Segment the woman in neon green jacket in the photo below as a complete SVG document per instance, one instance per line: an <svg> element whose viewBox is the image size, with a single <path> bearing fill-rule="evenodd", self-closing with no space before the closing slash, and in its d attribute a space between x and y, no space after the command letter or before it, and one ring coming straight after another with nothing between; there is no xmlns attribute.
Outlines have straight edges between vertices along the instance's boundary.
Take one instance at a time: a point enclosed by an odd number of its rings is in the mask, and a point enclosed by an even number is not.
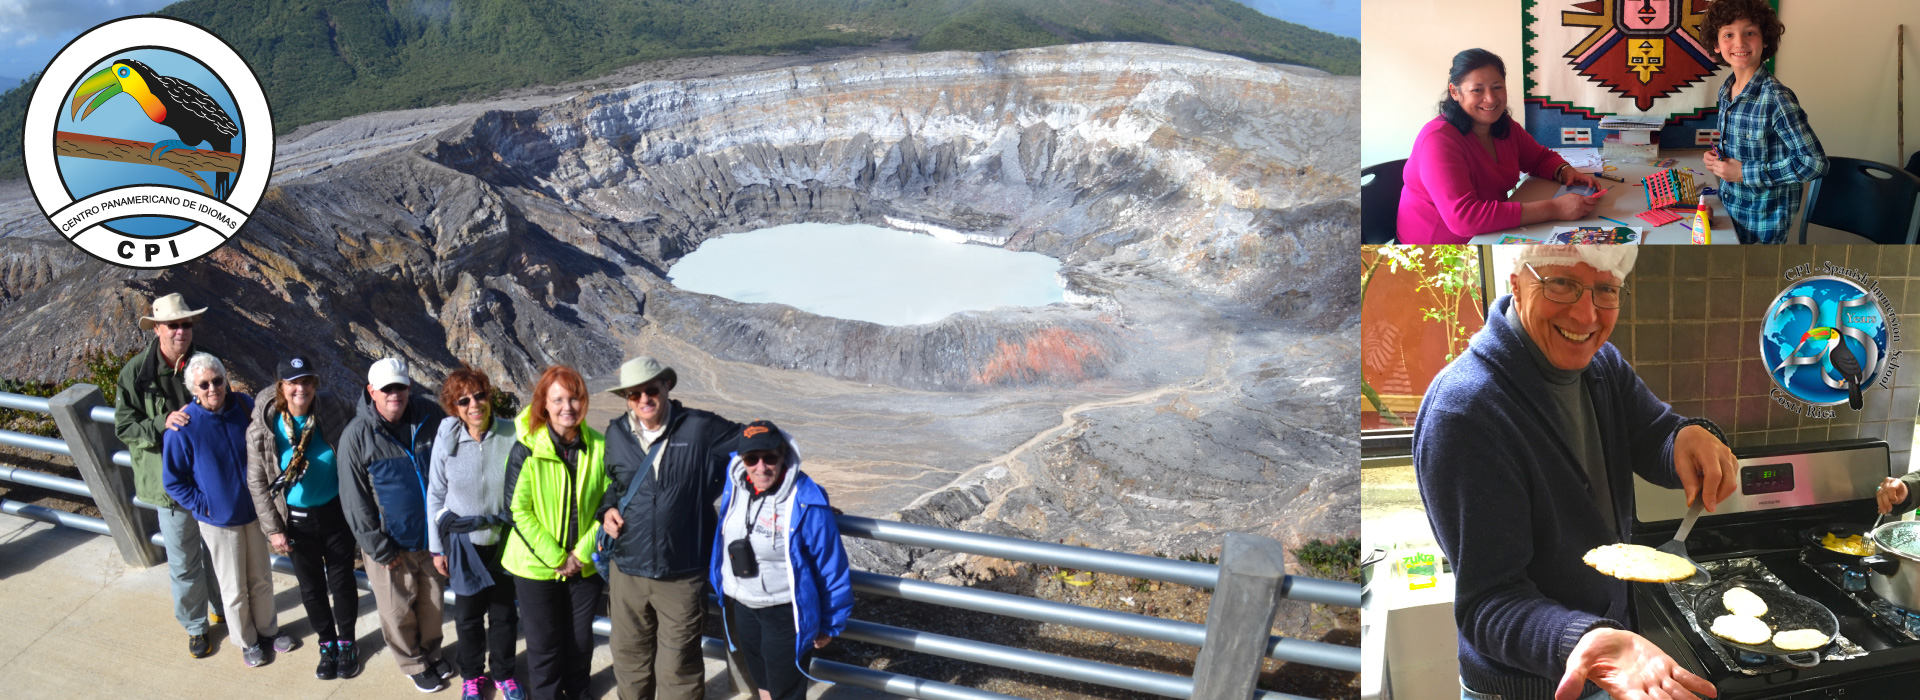
<svg viewBox="0 0 1920 700"><path fill-rule="evenodd" d="M507 460L507 499L515 522L501 559L503 567L514 575L522 628L527 644L527 689L534 700L570 700L586 697L592 652L594 608L605 585L590 557L600 526L593 516L607 486L603 435L582 423L587 409L587 392L582 376L567 366L552 366L543 372L528 408L516 419L518 439Z"/></svg>

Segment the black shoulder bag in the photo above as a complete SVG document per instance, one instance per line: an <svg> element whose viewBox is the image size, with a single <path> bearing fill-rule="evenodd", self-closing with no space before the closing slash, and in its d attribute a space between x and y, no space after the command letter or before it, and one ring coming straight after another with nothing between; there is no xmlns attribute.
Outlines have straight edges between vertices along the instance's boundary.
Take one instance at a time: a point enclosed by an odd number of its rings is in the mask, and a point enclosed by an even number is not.
<svg viewBox="0 0 1920 700"><path fill-rule="evenodd" d="M670 436L663 434L646 453L644 460L636 469L615 508L615 512L620 512L625 517L624 511L636 494L645 472L651 470L660 450L670 441ZM596 565L604 566L601 561L610 560L615 544L615 538L607 534L604 528L596 535L595 552Z"/></svg>

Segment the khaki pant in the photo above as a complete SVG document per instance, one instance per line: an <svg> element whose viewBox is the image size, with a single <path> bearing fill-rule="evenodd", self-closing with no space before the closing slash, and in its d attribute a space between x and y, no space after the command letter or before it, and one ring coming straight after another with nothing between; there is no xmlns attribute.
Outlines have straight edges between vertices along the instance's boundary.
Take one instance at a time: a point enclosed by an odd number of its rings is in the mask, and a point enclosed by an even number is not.
<svg viewBox="0 0 1920 700"><path fill-rule="evenodd" d="M219 587L232 643L243 648L254 646L261 638L277 636L279 632L271 575L267 539L255 522L232 527L222 527L200 522L196 524L210 555L211 569Z"/></svg>
<svg viewBox="0 0 1920 700"><path fill-rule="evenodd" d="M444 582L435 570L429 552L401 552L393 559L391 568L363 555L367 577L376 601L383 637L404 674L413 675L426 671L430 665L441 660L443 614L442 605Z"/></svg>
<svg viewBox="0 0 1920 700"><path fill-rule="evenodd" d="M609 642L620 700L700 700L704 695L704 665L700 648L705 609L706 578L704 571L662 580L627 575L609 567L610 601L611 634Z"/></svg>

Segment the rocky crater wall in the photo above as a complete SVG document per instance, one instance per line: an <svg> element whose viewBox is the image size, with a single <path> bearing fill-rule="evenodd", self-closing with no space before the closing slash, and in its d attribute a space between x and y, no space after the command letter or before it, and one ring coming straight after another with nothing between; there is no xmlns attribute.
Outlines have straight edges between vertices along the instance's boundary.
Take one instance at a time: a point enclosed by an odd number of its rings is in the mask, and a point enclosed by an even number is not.
<svg viewBox="0 0 1920 700"><path fill-rule="evenodd" d="M891 55L718 78L653 82L585 94L541 108L489 111L412 145L276 182L240 239L201 262L158 273L129 272L78 257L12 203L0 202L0 343L45 351L0 358L0 372L15 376L65 376L89 348L129 348L143 341L133 322L150 296L175 290L209 301L225 352L258 377L287 350L338 358L329 371L349 385L371 359L391 354L409 357L433 378L467 360L524 389L545 363L568 362L593 375L611 371L638 328L652 322L719 357L861 381L946 390L1149 380L1141 361L1170 330L1138 328L1119 300L1139 294L1259 308L1275 319L1309 327L1337 322L1354 302L1343 262L1357 243L1358 81L1174 47L1128 44L1087 44L1010 52ZM961 314L924 326L892 327L820 317L777 305L745 305L671 288L664 272L680 257L715 235L799 221L856 222L915 228L1060 258L1072 304Z"/></svg>

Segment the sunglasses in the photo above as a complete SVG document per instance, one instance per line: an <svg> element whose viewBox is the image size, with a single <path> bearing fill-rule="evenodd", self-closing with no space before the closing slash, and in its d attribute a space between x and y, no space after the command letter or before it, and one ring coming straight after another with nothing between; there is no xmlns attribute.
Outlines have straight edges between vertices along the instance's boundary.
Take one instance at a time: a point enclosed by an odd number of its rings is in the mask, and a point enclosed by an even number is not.
<svg viewBox="0 0 1920 700"><path fill-rule="evenodd" d="M391 384L377 390L383 393L390 394L403 393L409 391L409 386L401 384Z"/></svg>
<svg viewBox="0 0 1920 700"><path fill-rule="evenodd" d="M657 396L662 392L662 388L659 384L650 383L630 390L626 393L626 398L630 400L638 400L642 395L649 396Z"/></svg>
<svg viewBox="0 0 1920 700"><path fill-rule="evenodd" d="M214 377L207 380L199 382L195 387L201 390L206 390L223 386L225 383L225 379L220 377Z"/></svg>
<svg viewBox="0 0 1920 700"><path fill-rule="evenodd" d="M178 321L174 322L157 322L156 325L167 328L171 330L191 330L194 326L194 321Z"/></svg>
<svg viewBox="0 0 1920 700"><path fill-rule="evenodd" d="M754 466L763 464L769 466L781 466L784 461L784 456L778 453L766 452L756 452L742 455L741 460L745 466Z"/></svg>
<svg viewBox="0 0 1920 700"><path fill-rule="evenodd" d="M486 397L485 393L474 393L460 398L455 401L455 405L461 407L466 407L476 401L485 401Z"/></svg>

